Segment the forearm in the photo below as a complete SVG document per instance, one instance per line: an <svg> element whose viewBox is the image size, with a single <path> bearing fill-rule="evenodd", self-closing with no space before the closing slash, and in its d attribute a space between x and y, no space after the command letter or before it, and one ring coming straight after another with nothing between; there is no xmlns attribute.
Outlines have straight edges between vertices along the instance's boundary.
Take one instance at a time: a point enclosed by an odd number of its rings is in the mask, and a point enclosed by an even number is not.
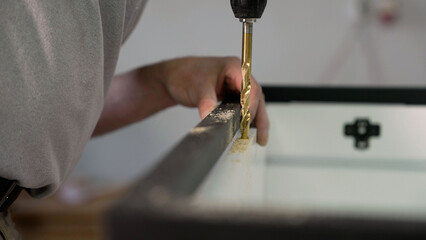
<svg viewBox="0 0 426 240"><path fill-rule="evenodd" d="M168 93L162 81L165 76L162 63L139 68L117 76L113 78L106 98L103 111L96 127L92 136L100 135L139 121L159 111L175 104Z"/></svg>

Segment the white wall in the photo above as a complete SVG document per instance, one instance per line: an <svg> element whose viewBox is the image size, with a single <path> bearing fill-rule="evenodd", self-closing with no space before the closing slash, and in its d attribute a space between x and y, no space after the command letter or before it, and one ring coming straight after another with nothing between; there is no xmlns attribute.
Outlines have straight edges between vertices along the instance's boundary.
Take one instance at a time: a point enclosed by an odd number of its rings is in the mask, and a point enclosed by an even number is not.
<svg viewBox="0 0 426 240"><path fill-rule="evenodd" d="M354 51L348 51L347 58L343 57L336 62L342 65L330 65L338 51L342 57L347 49L338 50L353 27L354 19L348 10L355 0L270 0L262 19L255 24L253 73L260 83L289 84L315 84L333 81L338 84L375 84L380 83L388 85L426 85L426 0L404 0L400 20L394 27L384 27L374 21L366 31L372 34L362 40L364 45L354 42ZM241 24L234 18L228 0L181 0L177 1L163 0L157 0L149 2L140 22L133 34L122 49L117 72L122 72L144 64L184 55L240 55L241 41ZM142 122L100 138L94 139L89 143L75 172L99 178L118 179L130 179L147 171L152 164L190 130L199 120L197 111L176 107L158 114Z"/></svg>

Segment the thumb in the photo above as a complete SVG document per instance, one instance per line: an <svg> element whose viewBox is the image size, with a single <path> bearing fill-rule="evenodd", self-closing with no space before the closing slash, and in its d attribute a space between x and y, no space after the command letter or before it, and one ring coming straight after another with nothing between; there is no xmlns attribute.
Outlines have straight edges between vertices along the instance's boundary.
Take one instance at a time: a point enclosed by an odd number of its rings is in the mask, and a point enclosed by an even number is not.
<svg viewBox="0 0 426 240"><path fill-rule="evenodd" d="M198 104L199 113L201 118L202 119L203 119L214 110L217 106L217 98L215 94L211 94L207 95L204 95L200 100Z"/></svg>

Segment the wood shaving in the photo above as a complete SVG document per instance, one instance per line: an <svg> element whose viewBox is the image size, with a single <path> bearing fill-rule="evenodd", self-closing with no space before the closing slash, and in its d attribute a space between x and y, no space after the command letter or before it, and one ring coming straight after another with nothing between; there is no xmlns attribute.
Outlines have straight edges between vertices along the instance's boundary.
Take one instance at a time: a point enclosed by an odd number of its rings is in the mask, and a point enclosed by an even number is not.
<svg viewBox="0 0 426 240"><path fill-rule="evenodd" d="M220 111L212 113L211 114L210 116L214 119L220 121L225 121L230 119L234 116L235 112L235 110L223 110L225 111Z"/></svg>
<svg viewBox="0 0 426 240"><path fill-rule="evenodd" d="M241 153L246 151L250 143L250 139L243 139L237 138L239 139L236 139L231 148L229 152L231 154L237 153Z"/></svg>
<svg viewBox="0 0 426 240"><path fill-rule="evenodd" d="M248 139L246 139L236 138L232 144L231 148L228 153L228 155L238 153L242 153L247 151L249 146L253 144L255 135L251 134L250 134Z"/></svg>

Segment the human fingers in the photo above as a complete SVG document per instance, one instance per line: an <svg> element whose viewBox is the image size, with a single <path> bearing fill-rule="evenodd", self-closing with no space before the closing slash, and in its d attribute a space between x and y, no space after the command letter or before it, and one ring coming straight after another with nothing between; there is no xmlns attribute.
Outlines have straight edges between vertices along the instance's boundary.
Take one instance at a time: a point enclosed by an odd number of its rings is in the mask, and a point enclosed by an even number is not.
<svg viewBox="0 0 426 240"><path fill-rule="evenodd" d="M235 57L229 57L225 58L225 79L226 85L229 90L234 91L241 92L242 73L241 70L241 61L239 58Z"/></svg>
<svg viewBox="0 0 426 240"><path fill-rule="evenodd" d="M200 114L201 119L203 119L217 107L218 103L216 94L216 90L214 86L209 84L207 84L201 88L199 94L198 103L197 103L199 111L199 116Z"/></svg>
<svg viewBox="0 0 426 240"><path fill-rule="evenodd" d="M250 111L251 115L250 118L250 122L253 122L257 114L257 112L260 100L263 96L262 90L260 86L257 82L253 76L251 78L251 87L250 106Z"/></svg>
<svg viewBox="0 0 426 240"><path fill-rule="evenodd" d="M251 120L254 119L254 123L257 129L257 143L262 146L266 146L268 139L269 121L266 110L265 101L261 86L257 82L253 77L251 80L251 86L252 88L250 109L251 115Z"/></svg>
<svg viewBox="0 0 426 240"><path fill-rule="evenodd" d="M263 93L262 93L260 98L259 103L256 114L255 121L254 119L257 129L257 143L262 146L264 146L267 144L269 136L269 129L270 125L268 116L266 111L266 107L265 100Z"/></svg>

